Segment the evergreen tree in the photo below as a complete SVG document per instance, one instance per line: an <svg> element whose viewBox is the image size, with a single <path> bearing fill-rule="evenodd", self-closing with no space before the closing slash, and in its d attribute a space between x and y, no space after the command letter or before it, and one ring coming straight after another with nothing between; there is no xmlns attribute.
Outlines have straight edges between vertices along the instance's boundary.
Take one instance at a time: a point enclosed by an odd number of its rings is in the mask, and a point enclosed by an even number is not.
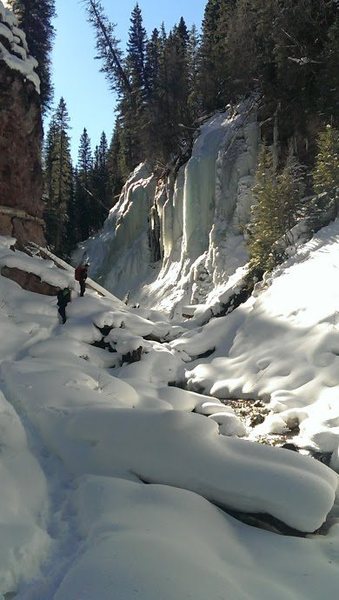
<svg viewBox="0 0 339 600"><path fill-rule="evenodd" d="M189 33L187 48L188 60L188 109L192 125L200 114L200 102L198 92L198 67L199 45L199 35L196 26L193 25Z"/></svg>
<svg viewBox="0 0 339 600"><path fill-rule="evenodd" d="M160 62L161 45L159 33L158 29L155 28L152 33L150 38L147 42L145 50L145 80L147 83L148 101L156 95L158 85Z"/></svg>
<svg viewBox="0 0 339 600"><path fill-rule="evenodd" d="M69 118L65 101L61 98L57 108L52 117L48 133L47 134L45 148L45 172L46 206L45 214L46 226L46 237L47 241L58 255L63 256L67 254L68 248L66 240L66 230L68 218L68 211L72 193L72 167L70 150L69 125Z"/></svg>
<svg viewBox="0 0 339 600"><path fill-rule="evenodd" d="M134 98L138 97L139 101L143 102L145 98L148 86L146 76L145 59L147 40L146 31L143 26L142 13L137 3L131 14L130 22L129 37L127 45L127 50L126 67L132 92Z"/></svg>
<svg viewBox="0 0 339 600"><path fill-rule="evenodd" d="M120 159L121 154L120 149L121 126L118 119L117 120L108 151L107 158L107 166L109 177L109 187L111 191L112 205L114 205L122 189L124 180L123 173L121 168Z"/></svg>
<svg viewBox="0 0 339 600"><path fill-rule="evenodd" d="M112 91L116 91L120 96L123 92L130 93L131 89L127 75L123 67L122 60L122 55L118 41L114 34L115 25L110 23L105 13L104 9L100 0L85 0L86 7L89 21L94 27L96 34L96 40L97 58L103 62L101 70L104 73Z"/></svg>
<svg viewBox="0 0 339 600"><path fill-rule="evenodd" d="M159 31L155 29L147 46L146 55L146 66L147 78L150 91L148 103L148 125L145 131L147 138L147 156L156 167L163 169L171 153L171 143L169 139L171 136L170 126L171 121L170 112L170 91L168 57L168 39L163 22Z"/></svg>
<svg viewBox="0 0 339 600"><path fill-rule="evenodd" d="M166 153L167 155L167 160L173 155L180 152L185 151L191 135L190 129L192 122L188 106L189 92L189 59L188 52L189 34L184 20L182 17L177 25L173 28L168 37L165 48L166 74L167 74L166 89L168 108L168 121L165 126L169 127L166 135L167 143Z"/></svg>
<svg viewBox="0 0 339 600"><path fill-rule="evenodd" d="M223 19L224 27L227 22L227 33L222 44L224 48L224 60L227 64L227 75L224 86L226 101L233 101L246 94L254 91L260 88L259 70L258 66L260 51L262 44L258 42L257 33L262 26L262 21L259 22L259 9L256 3L258 0L238 0L232 12L229 11L228 17ZM270 47L270 35L267 35L263 45L266 53L266 47ZM272 0L267 0L268 5Z"/></svg>
<svg viewBox="0 0 339 600"><path fill-rule="evenodd" d="M260 273L271 269L283 258L284 246L288 246L288 240L284 238L296 223L305 215L307 207L302 202L305 187L303 170L291 151L280 174L274 165L273 152L264 144L260 154L256 175L256 180L253 192L256 202L253 207L250 237L249 241L250 263L251 268Z"/></svg>
<svg viewBox="0 0 339 600"><path fill-rule="evenodd" d="M162 46L158 29L154 29L146 45L145 64L145 78L147 82L147 125L144 130L145 148L145 158L150 159L154 163L162 160L162 156L160 135L161 122L163 118L162 101L162 95L160 81L160 69Z"/></svg>
<svg viewBox="0 0 339 600"><path fill-rule="evenodd" d="M66 237L65 246L67 254L68 258L75 247L77 243L80 239L78 228L77 219L77 215L75 199L75 172L72 167L72 173L68 205L66 227Z"/></svg>
<svg viewBox="0 0 339 600"><path fill-rule="evenodd" d="M333 125L339 126L339 70L338 66L339 62L339 15L328 29L327 38L320 58L321 66L319 77L319 97L318 101L319 109L323 115L333 122Z"/></svg>
<svg viewBox="0 0 339 600"><path fill-rule="evenodd" d="M339 131L330 125L327 125L325 130L321 131L318 137L318 153L316 159L315 167L313 173L314 191L319 194L326 192L332 200L339 196Z"/></svg>
<svg viewBox="0 0 339 600"><path fill-rule="evenodd" d="M202 33L201 44L199 54L199 64L198 85L202 108L205 112L210 112L218 108L223 108L229 99L227 85L229 80L228 65L228 48L227 43L229 28L229 22L235 6L235 0L208 0L205 10L202 26ZM240 54L238 58L240 61Z"/></svg>
<svg viewBox="0 0 339 600"><path fill-rule="evenodd" d="M152 75L150 89L151 93L150 97L149 110L150 117L149 122L150 126L148 130L151 139L148 147L152 160L163 167L166 163L177 155L185 153L191 141L192 133L191 129L193 117L191 98L191 75L190 71L189 34L184 20L182 17L179 22L167 36L163 24L159 35L157 30L153 32L151 42L148 47L147 64Z"/></svg>
<svg viewBox="0 0 339 600"><path fill-rule="evenodd" d="M121 141L125 146L124 150L126 165L130 170L145 158L144 146L144 136L147 119L146 102L149 95L149 88L147 79L146 58L146 49L147 39L146 32L143 26L142 15L137 3L131 14L131 23L127 48L127 54L125 62L125 71L129 80L130 92L125 90L120 105L120 117L123 123L124 135Z"/></svg>
<svg viewBox="0 0 339 600"><path fill-rule="evenodd" d="M78 153L78 160L75 181L75 203L77 227L81 241L88 238L93 229L92 221L93 199L93 192L91 188L92 158L91 143L85 127L80 138Z"/></svg>
<svg viewBox="0 0 339 600"><path fill-rule="evenodd" d="M276 202L277 196L277 188L276 173L273 164L273 156L271 151L264 145L261 151L256 173L256 180L253 192L256 202L252 209L252 219L250 236L249 240L250 262L250 266L263 272L270 269L274 266L274 261L272 253L272 247L275 241L279 238L281 234L279 212Z"/></svg>
<svg viewBox="0 0 339 600"><path fill-rule="evenodd" d="M13 11L17 16L21 27L25 33L30 54L39 62L36 71L40 79L40 94L42 110L44 112L51 107L53 96L53 88L51 78L51 54L55 30L52 23L53 19L56 15L55 10L55 0L9 0L9 4Z"/></svg>
<svg viewBox="0 0 339 600"><path fill-rule="evenodd" d="M282 170L277 176L277 184L278 202L280 213L280 229L283 235L288 234L290 230L294 227L299 220L308 214L310 208L304 203L305 183L305 168L300 164L295 155L291 146L287 157L285 165Z"/></svg>
<svg viewBox="0 0 339 600"><path fill-rule="evenodd" d="M91 212L92 220L92 227L96 230L100 229L112 205L112 193L110 187L110 178L108 164L108 147L106 133L102 132L99 145L95 149L94 161L91 178L91 187L93 194L93 203Z"/></svg>

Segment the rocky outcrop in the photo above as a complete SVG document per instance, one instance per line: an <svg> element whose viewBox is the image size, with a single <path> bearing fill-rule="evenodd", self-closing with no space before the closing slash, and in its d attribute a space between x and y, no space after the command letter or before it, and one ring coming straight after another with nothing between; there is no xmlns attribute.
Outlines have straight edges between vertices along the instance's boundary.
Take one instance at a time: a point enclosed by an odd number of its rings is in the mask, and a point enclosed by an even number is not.
<svg viewBox="0 0 339 600"><path fill-rule="evenodd" d="M15 267L11 267L3 266L0 271L1 275L14 281L24 289L37 293L45 295L52 296L56 295L58 291L58 287L52 285L46 282L41 280L39 276L33 273L24 271L24 270Z"/></svg>
<svg viewBox="0 0 339 600"><path fill-rule="evenodd" d="M39 90L39 80L35 72L37 62L29 55L24 33L18 28L16 20L12 13L4 7L0 0L0 179L0 234L15 237L21 246L31 240L41 245L45 245L43 220L41 151L42 131Z"/></svg>

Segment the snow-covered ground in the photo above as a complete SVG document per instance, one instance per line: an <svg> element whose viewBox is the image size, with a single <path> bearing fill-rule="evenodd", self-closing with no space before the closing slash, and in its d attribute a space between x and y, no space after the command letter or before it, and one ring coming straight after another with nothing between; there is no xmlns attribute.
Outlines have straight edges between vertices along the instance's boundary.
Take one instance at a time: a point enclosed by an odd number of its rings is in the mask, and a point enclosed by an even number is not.
<svg viewBox="0 0 339 600"><path fill-rule="evenodd" d="M118 301L89 290L82 299L74 288L65 326L58 323L55 298L24 291L13 281L0 276L0 322L2 334L0 349L0 599L12 591L15 600L229 600L317 600L337 597L339 585L339 506L337 494L339 407L336 396L339 389L337 308L339 304L339 223L320 231L289 263L280 268L255 296L228 316L215 319L201 328L193 322L169 323L159 314L141 309L130 309ZM11 251L10 240L1 238L0 263L30 270L52 284L69 285L71 272L58 269L50 262ZM331 468L306 455L252 441L267 433L287 431L290 421L299 422L300 432L294 442L305 449L333 452ZM265 398L272 412L263 424L250 431L232 409L217 398ZM246 525L226 512L265 513L301 533L303 537L288 536ZM123 358L134 352L141 352L141 360L130 364ZM107 348L99 347L105 327ZM185 379L190 390L174 386ZM207 351L213 351L208 358L196 358Z"/></svg>

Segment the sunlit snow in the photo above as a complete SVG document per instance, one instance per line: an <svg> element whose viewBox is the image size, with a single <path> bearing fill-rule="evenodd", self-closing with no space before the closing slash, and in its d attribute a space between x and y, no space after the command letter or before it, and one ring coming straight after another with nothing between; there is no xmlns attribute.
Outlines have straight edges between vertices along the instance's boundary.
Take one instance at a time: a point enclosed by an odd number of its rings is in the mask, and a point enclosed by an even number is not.
<svg viewBox="0 0 339 600"><path fill-rule="evenodd" d="M56 298L25 291L8 279L0 277L1 365L0 428L0 594L14 593L19 600L113 600L175 600L192 597L196 599L317 600L323 597L336 597L339 584L339 515L336 494L337 484L339 411L336 400L339 383L337 371L336 272L339 265L339 226L338 222L323 230L272 276L253 298L230 314L195 329L191 321L174 324L155 312L129 308L108 294L106 298L89 287L84 298L80 298L74 280L66 325L58 324ZM71 269L63 271L51 262L10 250L11 240L2 237L0 262L33 272L52 284L67 285L71 283ZM300 423L300 433L293 439L306 449L332 452L332 469L306 455L257 443L261 435L283 431L294 418ZM271 411L264 423L250 430L230 406L217 399L265 397ZM237 521L229 513L265 513L304 535L326 525L320 532L299 538L262 530ZM140 348L141 361L121 364L127 354ZM113 328L104 336L106 348L100 347L103 327ZM209 358L195 358L211 349Z"/></svg>

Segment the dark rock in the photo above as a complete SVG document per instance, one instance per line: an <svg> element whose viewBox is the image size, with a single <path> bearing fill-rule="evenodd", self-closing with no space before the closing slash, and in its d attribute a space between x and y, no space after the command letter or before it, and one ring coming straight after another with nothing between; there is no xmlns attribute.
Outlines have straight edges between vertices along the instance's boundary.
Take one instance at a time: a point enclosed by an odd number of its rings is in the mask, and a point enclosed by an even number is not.
<svg viewBox="0 0 339 600"><path fill-rule="evenodd" d="M250 422L250 426L253 427L254 427L264 422L265 418L265 416L261 414L253 414L255 415L251 416Z"/></svg>
<svg viewBox="0 0 339 600"><path fill-rule="evenodd" d="M35 274L24 271L15 267L11 267L3 266L1 269L1 275L10 279L14 281L24 289L44 295L53 296L57 294L58 288L52 285L41 280L41 278Z"/></svg>
<svg viewBox="0 0 339 600"><path fill-rule="evenodd" d="M140 361L141 360L142 350L143 350L142 346L140 346L135 350L129 352L122 356L122 363L128 363L128 364Z"/></svg>
<svg viewBox="0 0 339 600"><path fill-rule="evenodd" d="M311 452L311 456L317 460L328 466L329 466L332 455L332 453L330 452Z"/></svg>
<svg viewBox="0 0 339 600"><path fill-rule="evenodd" d="M103 337L106 337L110 332L113 328L112 326L106 325L102 327L98 327L97 325L94 326L102 333Z"/></svg>
<svg viewBox="0 0 339 600"><path fill-rule="evenodd" d="M236 519L248 525L278 534L299 537L306 537L307 533L292 528L273 516L266 513L247 513L236 511L220 506L222 510Z"/></svg>
<svg viewBox="0 0 339 600"><path fill-rule="evenodd" d="M105 341L103 337L101 340L96 341L91 344L92 346L107 350L107 351L112 353L116 353L116 350L112 347L110 343Z"/></svg>
<svg viewBox="0 0 339 600"><path fill-rule="evenodd" d="M215 347L212 348L205 351L205 352L198 355L193 356L192 359L193 360L201 359L206 358L212 355L215 351Z"/></svg>
<svg viewBox="0 0 339 600"><path fill-rule="evenodd" d="M297 446L293 443L289 442L282 444L281 448L287 449L289 450L298 452L299 450Z"/></svg>

